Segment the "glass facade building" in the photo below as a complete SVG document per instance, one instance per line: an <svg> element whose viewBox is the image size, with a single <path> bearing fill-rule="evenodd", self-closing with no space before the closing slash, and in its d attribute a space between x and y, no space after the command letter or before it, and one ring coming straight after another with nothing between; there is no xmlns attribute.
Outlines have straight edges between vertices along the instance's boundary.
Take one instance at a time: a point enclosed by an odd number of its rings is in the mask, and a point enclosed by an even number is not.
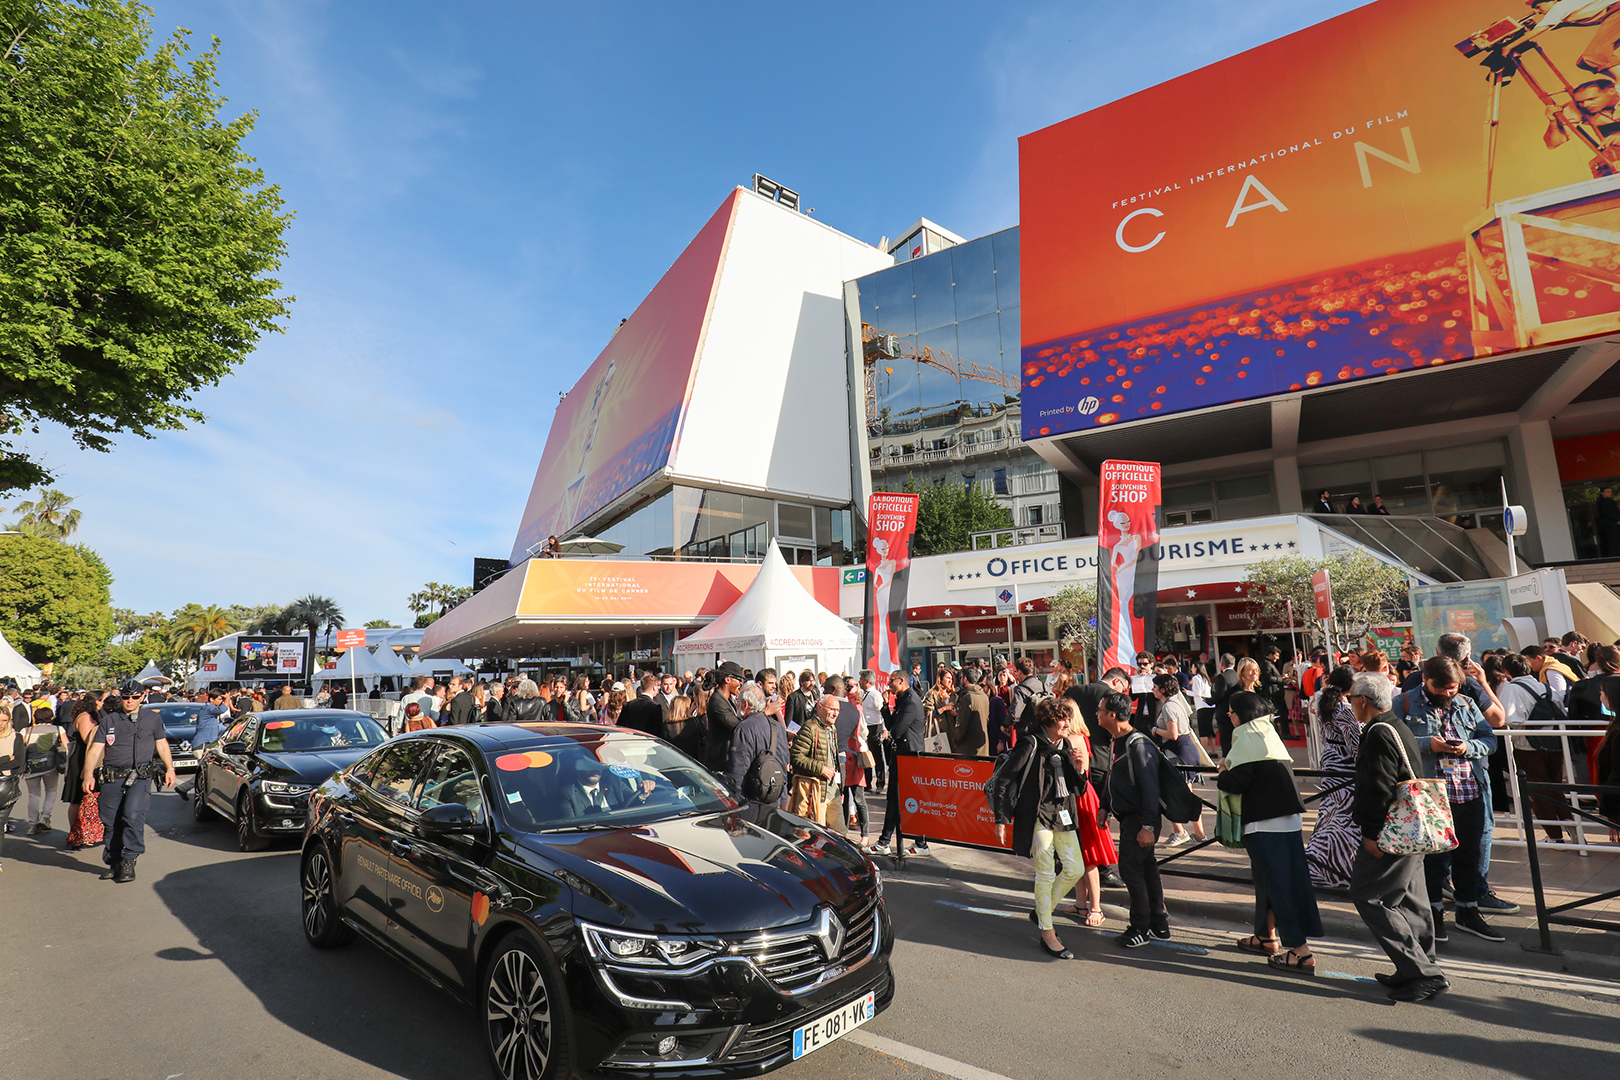
<svg viewBox="0 0 1620 1080"><path fill-rule="evenodd" d="M1021 443L1019 393L1020 357L1019 229L1013 228L913 257L855 281L850 323L864 354L858 359L863 375L869 474L874 490L899 490L909 481L925 484L958 483L976 488L1011 509L1016 526L1047 525L1062 521L1057 472Z"/></svg>

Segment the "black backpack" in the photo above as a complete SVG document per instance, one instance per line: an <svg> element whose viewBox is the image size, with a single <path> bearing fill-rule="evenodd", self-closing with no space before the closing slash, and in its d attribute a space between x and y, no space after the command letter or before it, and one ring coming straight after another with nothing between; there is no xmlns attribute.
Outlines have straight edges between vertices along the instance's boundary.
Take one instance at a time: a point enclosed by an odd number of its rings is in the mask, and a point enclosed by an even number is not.
<svg viewBox="0 0 1620 1080"><path fill-rule="evenodd" d="M1568 722L1565 710L1553 699L1551 687L1543 685L1546 693L1535 695L1536 701L1525 718L1530 721L1557 721L1562 723ZM1535 750L1557 752L1562 750L1562 740L1558 735L1527 735L1530 746Z"/></svg>
<svg viewBox="0 0 1620 1080"><path fill-rule="evenodd" d="M1203 801L1190 789L1185 776L1178 764L1155 747L1155 755L1158 760L1160 803L1161 814L1172 823L1187 823L1196 820L1204 809ZM1136 780L1133 761L1129 751L1130 741L1139 738L1152 743L1145 734L1134 732L1127 737L1124 753L1134 784Z"/></svg>
<svg viewBox="0 0 1620 1080"><path fill-rule="evenodd" d="M771 744L757 752L742 780L742 796L748 800L773 805L780 802L787 790L788 777L776 753L777 740L786 734L775 721L768 721L772 732Z"/></svg>

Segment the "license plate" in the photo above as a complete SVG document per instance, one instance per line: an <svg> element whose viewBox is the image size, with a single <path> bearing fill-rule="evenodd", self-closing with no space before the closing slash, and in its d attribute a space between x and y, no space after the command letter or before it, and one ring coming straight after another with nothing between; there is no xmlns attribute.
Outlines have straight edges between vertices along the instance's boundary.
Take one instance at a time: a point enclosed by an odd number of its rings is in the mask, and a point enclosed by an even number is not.
<svg viewBox="0 0 1620 1080"><path fill-rule="evenodd" d="M793 1056L795 1060L828 1044L867 1022L873 1017L875 1008L875 991L853 1001L795 1030L793 1041Z"/></svg>

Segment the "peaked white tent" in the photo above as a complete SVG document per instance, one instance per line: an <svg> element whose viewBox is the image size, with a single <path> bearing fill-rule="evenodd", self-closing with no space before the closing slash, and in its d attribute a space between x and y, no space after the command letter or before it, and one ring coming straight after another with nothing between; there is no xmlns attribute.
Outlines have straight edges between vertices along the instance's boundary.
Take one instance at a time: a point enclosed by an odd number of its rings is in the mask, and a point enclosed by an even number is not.
<svg viewBox="0 0 1620 1080"><path fill-rule="evenodd" d="M376 648L373 657L374 662L382 673L403 677L409 677L412 673L411 669L393 648L390 644L384 644Z"/></svg>
<svg viewBox="0 0 1620 1080"><path fill-rule="evenodd" d="M188 687L192 689L200 689L214 683L235 682L235 663L230 651L221 651L203 657L198 668L187 680Z"/></svg>
<svg viewBox="0 0 1620 1080"><path fill-rule="evenodd" d="M0 678L10 678L15 680L18 685L26 689L35 685L42 677L42 670L25 659L5 638L0 632Z"/></svg>
<svg viewBox="0 0 1620 1080"><path fill-rule="evenodd" d="M135 677L134 681L142 685L149 686L172 683L172 679L163 673L156 665L154 660L149 659L148 663Z"/></svg>
<svg viewBox="0 0 1620 1080"><path fill-rule="evenodd" d="M335 667L322 669L314 672L312 682L359 680L363 682L377 676L390 673L379 666L376 659L369 650L363 647L355 647L347 650L336 661Z"/></svg>
<svg viewBox="0 0 1620 1080"><path fill-rule="evenodd" d="M768 666L807 666L819 671L854 673L860 638L855 628L817 601L794 575L773 540L757 577L733 605L700 631L675 644L674 655L710 665L730 659L752 670Z"/></svg>

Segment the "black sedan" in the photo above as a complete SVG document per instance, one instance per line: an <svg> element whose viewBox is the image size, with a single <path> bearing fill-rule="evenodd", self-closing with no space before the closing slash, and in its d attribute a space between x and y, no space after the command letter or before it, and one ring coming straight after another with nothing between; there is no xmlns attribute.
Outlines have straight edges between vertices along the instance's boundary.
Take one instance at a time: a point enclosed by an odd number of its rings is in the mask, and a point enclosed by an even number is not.
<svg viewBox="0 0 1620 1080"><path fill-rule="evenodd" d="M166 702L139 706L140 717L155 716L163 723L170 749L174 767L177 772L193 770L198 766L198 750L193 744L201 711L210 707L206 703L186 702Z"/></svg>
<svg viewBox="0 0 1620 1080"><path fill-rule="evenodd" d="M387 740L388 735L372 718L357 712L313 709L272 711L250 714L231 725L217 742L201 751L192 803L196 820L205 821L217 814L235 822L238 845L245 851L263 850L275 837L296 837L304 832L310 792L335 772L350 765Z"/></svg>
<svg viewBox="0 0 1620 1080"><path fill-rule="evenodd" d="M591 725L525 724L446 727L402 736L326 782L312 795L301 863L302 918L306 936L317 948L343 944L359 933L477 1010L491 1062L502 1080L551 1080L567 1075L753 1077L789 1063L867 1022L892 1000L892 932L876 867L844 839L785 812L744 810L709 772L663 741L635 732Z"/></svg>

